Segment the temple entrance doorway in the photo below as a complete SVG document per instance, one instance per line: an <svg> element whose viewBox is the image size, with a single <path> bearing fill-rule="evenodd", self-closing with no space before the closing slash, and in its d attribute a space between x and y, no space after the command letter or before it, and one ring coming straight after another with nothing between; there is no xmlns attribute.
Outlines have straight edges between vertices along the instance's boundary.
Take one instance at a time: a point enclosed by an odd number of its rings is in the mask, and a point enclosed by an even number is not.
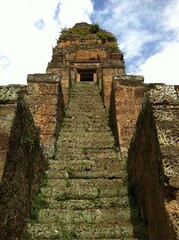
<svg viewBox="0 0 179 240"><path fill-rule="evenodd" d="M93 81L93 73L81 73L80 76L80 81L83 81L81 82L85 81L89 81L89 82Z"/></svg>
<svg viewBox="0 0 179 240"><path fill-rule="evenodd" d="M82 71L78 71L77 74L77 81L80 82L96 82L96 71L88 70L80 70Z"/></svg>

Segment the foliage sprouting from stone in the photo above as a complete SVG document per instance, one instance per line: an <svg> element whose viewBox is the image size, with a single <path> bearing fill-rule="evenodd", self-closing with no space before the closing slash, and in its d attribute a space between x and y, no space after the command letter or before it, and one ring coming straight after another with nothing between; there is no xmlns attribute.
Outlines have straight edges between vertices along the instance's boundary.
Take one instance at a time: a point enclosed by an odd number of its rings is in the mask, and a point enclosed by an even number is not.
<svg viewBox="0 0 179 240"><path fill-rule="evenodd" d="M72 28L63 28L61 32L60 39L60 40L64 40L69 39L76 37L89 35L90 34L94 34L96 35L98 39L100 39L103 44L105 44L107 43L109 47L113 48L118 49L117 42L115 35L105 30L101 29L100 28L98 24L96 23L90 24L92 25L85 23L78 23Z"/></svg>

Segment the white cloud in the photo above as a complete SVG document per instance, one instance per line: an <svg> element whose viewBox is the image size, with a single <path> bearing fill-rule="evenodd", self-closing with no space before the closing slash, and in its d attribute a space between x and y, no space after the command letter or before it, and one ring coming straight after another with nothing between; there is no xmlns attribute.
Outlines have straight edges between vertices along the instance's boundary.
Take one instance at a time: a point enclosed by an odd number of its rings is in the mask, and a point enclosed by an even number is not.
<svg viewBox="0 0 179 240"><path fill-rule="evenodd" d="M174 43L174 44L165 48L162 52L148 58L144 64L140 66L140 68L136 74L143 75L144 75L146 84L147 83L162 83L179 85L179 73L178 69L179 57L179 43Z"/></svg>
<svg viewBox="0 0 179 240"><path fill-rule="evenodd" d="M51 47L55 45L61 28L65 27L71 27L77 22L92 22L90 17L93 12L93 20L101 25L101 27L108 30L116 35L122 51L125 52L125 60L127 64L128 72L133 73L142 72L145 76L146 81L157 81L170 82L170 79L176 80L179 79L176 63L179 55L178 51L179 37L179 0L137 0L133 1L125 0L106 0L102 10L93 11L92 0L52 0L48 1L40 0L0 0L0 84L19 83L26 83L26 75L29 73L45 72L48 61L50 61L52 52ZM164 72L165 69L168 72L162 77L160 71Z"/></svg>
<svg viewBox="0 0 179 240"><path fill-rule="evenodd" d="M145 75L145 82L147 83L151 82L155 83L156 82L160 82L168 84L172 84L179 85L179 73L178 69L179 55L179 30L178 32L179 26L179 0L175 0L170 2L166 7L163 12L164 20L161 24L163 30L169 35L159 43L161 47L161 51L148 58L138 69L139 74Z"/></svg>
<svg viewBox="0 0 179 240"><path fill-rule="evenodd" d="M36 23L34 23L35 27L39 30L42 30L45 26L44 20L42 19L40 19L34 22Z"/></svg>
<svg viewBox="0 0 179 240"><path fill-rule="evenodd" d="M26 84L26 76L30 73L42 73L46 71L47 63L51 60L52 48L56 43L56 39L58 39L60 30L64 26L72 25L80 21L90 21L89 16L93 10L92 5L90 0L79 0L75 1L67 0L52 0L48 1L40 0L8 0L4 1L0 0L0 32L1 36L0 41L0 85L3 85L13 83L17 83ZM58 23L54 17L55 11L60 20ZM61 7L59 12L57 8L59 2Z"/></svg>
<svg viewBox="0 0 179 240"><path fill-rule="evenodd" d="M149 43L157 40L161 37L157 30L150 29L152 22L159 18L159 13L155 12L155 7L151 4L152 0L146 0L142 3L138 0L134 1L110 0L107 5L104 9L95 13L95 20L102 23L103 27L108 29L117 35L118 41L120 45L120 49L125 53L125 59L128 61L133 60L133 58L142 56L145 45ZM153 31L153 34L150 33Z"/></svg>
<svg viewBox="0 0 179 240"><path fill-rule="evenodd" d="M56 17L63 28L64 27L72 27L75 23L80 22L86 22L91 23L90 16L93 11L93 6L91 1L89 0L74 0L76 1L68 0L61 0L60 3L59 7L59 11Z"/></svg>
<svg viewBox="0 0 179 240"><path fill-rule="evenodd" d="M0 67L5 70L6 69L7 69L10 64L11 64L10 59L6 56L0 53Z"/></svg>
<svg viewBox="0 0 179 240"><path fill-rule="evenodd" d="M179 80L176 62L178 61L170 59L178 59L179 51L178 53L179 33L179 0L143 0L145 1L137 0L133 1L123 0L108 0L105 8L99 11L95 12L94 17L95 21L102 23L103 28L107 28L116 35L118 40L120 49L125 53L125 60L127 67L127 73L130 74L143 73L147 82L156 82L175 83ZM161 74L165 71L164 75Z"/></svg>
<svg viewBox="0 0 179 240"><path fill-rule="evenodd" d="M41 0L30 0L7 0L0 4L0 27L1 31L0 46L0 53L4 55L10 59L10 65L5 69L0 68L0 84L19 83L26 83L26 77L28 73L40 72L44 72L46 67L47 62L50 60L51 52L51 45L55 42L54 39L57 34L58 34L59 28L55 20L52 20L53 14L54 9L57 3L57 0L52 0L50 7ZM40 19L45 23L43 30L40 31L35 27L35 23Z"/></svg>
<svg viewBox="0 0 179 240"><path fill-rule="evenodd" d="M171 30L175 31L176 35L176 36L179 40L179 29L178 31L179 27L179 2L178 0L174 0L169 4L168 5L165 10L164 13L164 20L163 25L165 30L168 31L166 30Z"/></svg>

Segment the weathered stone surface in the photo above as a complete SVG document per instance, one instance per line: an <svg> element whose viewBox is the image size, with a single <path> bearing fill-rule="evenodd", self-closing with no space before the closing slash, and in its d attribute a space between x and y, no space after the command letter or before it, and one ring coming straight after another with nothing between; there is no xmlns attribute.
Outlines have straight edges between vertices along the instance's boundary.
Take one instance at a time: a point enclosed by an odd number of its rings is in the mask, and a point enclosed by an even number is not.
<svg viewBox="0 0 179 240"><path fill-rule="evenodd" d="M177 94L173 86L161 85L153 85L148 86L149 93L146 97L143 107L138 120L134 137L132 141L129 153L129 171L132 186L136 195L145 219L148 223L148 227L150 239L179 239L178 222L179 217L178 213L177 194L179 188L178 183L178 170L179 160L178 156L179 152L178 138L179 120L179 104Z"/></svg>
<svg viewBox="0 0 179 240"><path fill-rule="evenodd" d="M112 66L108 66L108 65L104 67L103 66L102 73L103 78L102 85L102 90L104 105L107 107L109 107L110 103L111 90L113 78L115 76L119 76L124 74L124 72L123 68L116 67L116 68Z"/></svg>
<svg viewBox="0 0 179 240"><path fill-rule="evenodd" d="M0 88L0 124L0 149L0 169L1 173L0 192L1 197L0 200L0 239L20 239L27 219L29 215L32 199L37 192L42 175L45 170L45 163L40 146L40 140L31 115L26 103L23 98L23 94L20 86L9 86ZM3 122L5 121L7 126L5 128Z"/></svg>
<svg viewBox="0 0 179 240"><path fill-rule="evenodd" d="M44 153L46 157L51 157L54 155L55 149L56 136L59 130L62 120L63 116L64 106L63 96L61 88L60 79L58 75L48 74L32 74L28 76L28 80L27 93L25 97L27 102L29 106L35 122L36 126L39 128L40 132L41 143L44 145Z"/></svg>
<svg viewBox="0 0 179 240"><path fill-rule="evenodd" d="M64 30L61 35L58 41L57 45L53 50L53 54L52 59L47 68L47 73L55 73L60 74L64 98L65 106L68 102L69 98L69 92L70 86L73 86L76 82L83 81L83 74L86 73L93 76L92 82L97 82L100 86L103 96L104 103L106 107L109 107L110 101L111 88L112 80L114 75L121 75L125 73L124 68L124 64L123 55L119 49L118 49L115 37L110 33L104 30L98 29L97 32L91 33L91 29L92 25L87 24L83 26L76 25L72 28ZM81 30L82 34L79 34Z"/></svg>
<svg viewBox="0 0 179 240"><path fill-rule="evenodd" d="M1 179L4 171L4 167L6 159L8 148L10 134L13 123L13 120L15 116L15 113L14 108L15 110L17 104L17 100L21 91L22 91L22 87L18 85L11 85L7 86L1 86L0 89L0 181Z"/></svg>
<svg viewBox="0 0 179 240"><path fill-rule="evenodd" d="M162 157L162 161L164 173L165 197L165 202L166 208L173 226L176 233L178 233L177 237L179 238L179 209L177 195L179 191L179 99L178 94L176 90L176 87L167 85L156 85L151 88L150 93L150 97L153 107L154 116L156 124L158 139L160 145L160 149Z"/></svg>
<svg viewBox="0 0 179 240"><path fill-rule="evenodd" d="M126 75L127 76L115 77L114 79L112 88L111 103L110 109L111 113L111 121L113 124L114 131L117 137L117 140L120 146L122 152L123 151L127 151L129 147L130 143L131 140L135 130L135 126L142 104L144 95L143 78L144 77L140 76Z"/></svg>
<svg viewBox="0 0 179 240"><path fill-rule="evenodd" d="M30 202L37 188L44 162L39 146L38 137L33 121L34 120L40 136L41 145L46 158L52 158L49 162L49 168L47 172L49 179L49 185L41 191L46 194L49 204L49 211L44 209L39 213L43 219L42 223L30 227L29 233L33 239L102 239L143 239L145 234L142 228L134 219L131 211L131 218L133 226L130 222L126 223L124 207L129 219L129 206L126 202L127 197L127 186L121 181L126 178L121 157L127 153L133 135L134 136L129 153L129 170L132 185L145 220L148 225L149 239L152 240L156 239L169 240L177 238L179 213L178 205L179 197L178 179L179 167L179 147L178 142L179 130L179 105L178 101L179 93L179 86L170 86L162 84L155 84L143 85L143 76L125 75L123 55L118 48L115 36L94 24L80 23L71 28L62 30L61 35L53 52L52 60L48 64L46 74L28 74L28 86L16 86L0 87L0 180L2 177L0 208L2 221L0 238L7 239L18 239L23 228L25 219L30 208ZM121 152L116 151L116 147L110 126L113 127L116 139L120 146ZM49 215L51 220L60 220L63 226L52 223L44 222ZM32 119L23 97L24 94L34 119ZM144 91L147 97L144 106L141 112L141 105L144 98ZM64 106L66 110L66 116L61 128ZM108 111L110 107L111 120L109 127ZM29 141L29 132L32 133L33 139ZM97 89L97 84L101 92L101 98ZM139 121L136 127L136 122L140 111ZM108 217L113 223L107 223ZM63 214L59 215L59 208ZM32 148L29 151L29 143ZM117 215L119 211L120 220ZM74 219L76 225L72 224ZM60 129L60 136L57 141Z"/></svg>
<svg viewBox="0 0 179 240"><path fill-rule="evenodd" d="M98 87L92 84L84 84L78 83L71 93L72 97L67 109L68 113L64 120L57 143L57 149L55 159L49 161L49 167L47 172L48 181L41 191L46 197L48 204L48 209L42 208L39 213L39 219L37 224L28 224L27 233L31 239L53 239L54 237L58 239L109 239L118 238L133 239L140 236L145 237L146 235L143 225L137 221L131 222L131 216L130 201L128 197L128 189L124 182L126 175L124 172L124 163L114 144L114 138L106 120L108 116L100 97ZM102 123L104 128L98 127L98 131L96 131L96 123ZM137 214L137 208L133 207L133 213ZM98 117L93 119L97 111ZM91 130L87 129L89 123ZM107 127L108 131L102 131ZM87 114L84 110L88 110Z"/></svg>

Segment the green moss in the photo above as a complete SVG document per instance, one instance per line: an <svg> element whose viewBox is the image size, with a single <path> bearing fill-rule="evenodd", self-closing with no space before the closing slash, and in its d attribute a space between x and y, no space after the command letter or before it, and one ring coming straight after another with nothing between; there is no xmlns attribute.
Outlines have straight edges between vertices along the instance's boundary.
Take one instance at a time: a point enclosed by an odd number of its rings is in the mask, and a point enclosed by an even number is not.
<svg viewBox="0 0 179 240"><path fill-rule="evenodd" d="M61 33L60 40L64 40L69 38L73 38L75 36L82 37L80 36L85 36L89 34L96 34L99 39L101 39L101 40L103 44L107 44L107 46L113 49L118 50L117 41L115 35L107 31L100 29L99 25L95 23L94 24L88 25L83 25L81 26L77 24L72 28L67 29L67 28L62 29Z"/></svg>
<svg viewBox="0 0 179 240"><path fill-rule="evenodd" d="M100 30L97 34L97 36L101 39L102 43L106 43L108 41L112 42L116 42L117 41L115 35L112 34L104 30Z"/></svg>
<svg viewBox="0 0 179 240"><path fill-rule="evenodd" d="M45 196L40 192L35 198L32 204L31 210L30 221L31 223L35 223L38 222L38 218L40 209L44 208L48 208L48 206L49 206Z"/></svg>
<svg viewBox="0 0 179 240"><path fill-rule="evenodd" d="M66 185L67 189L69 187L71 187L71 181L68 179L66 179Z"/></svg>
<svg viewBox="0 0 179 240"><path fill-rule="evenodd" d="M114 151L119 152L119 147L115 142L112 148Z"/></svg>
<svg viewBox="0 0 179 240"><path fill-rule="evenodd" d="M32 151L35 145L35 138L34 134L30 132L30 129L27 130L29 130L27 134L23 137L22 136L22 141L24 145L24 147L25 147L30 151L28 152L32 152Z"/></svg>
<svg viewBox="0 0 179 240"><path fill-rule="evenodd" d="M74 26L73 28L69 28L69 29L66 28L62 29L60 39L63 40L64 40L71 37L75 35L86 35L91 33L90 31L90 27L86 27Z"/></svg>
<svg viewBox="0 0 179 240"><path fill-rule="evenodd" d="M30 217L29 219L30 223L34 223L38 222L38 218L40 209L47 208L49 207L49 204L47 200L45 195L41 192L41 188L46 186L47 182L47 177L45 174L44 177L42 179L40 186L40 188L38 193L33 200L31 208Z"/></svg>
<svg viewBox="0 0 179 240"><path fill-rule="evenodd" d="M62 196L58 196L54 199L57 201L66 201L70 199L70 198L68 193L64 193Z"/></svg>
<svg viewBox="0 0 179 240"><path fill-rule="evenodd" d="M105 46L107 46L116 51L119 50L117 42L109 42L105 44L107 45Z"/></svg>
<svg viewBox="0 0 179 240"><path fill-rule="evenodd" d="M74 230L62 229L62 230L55 232L54 233L51 237L51 239L59 239L63 240L61 239L65 240L78 239Z"/></svg>

